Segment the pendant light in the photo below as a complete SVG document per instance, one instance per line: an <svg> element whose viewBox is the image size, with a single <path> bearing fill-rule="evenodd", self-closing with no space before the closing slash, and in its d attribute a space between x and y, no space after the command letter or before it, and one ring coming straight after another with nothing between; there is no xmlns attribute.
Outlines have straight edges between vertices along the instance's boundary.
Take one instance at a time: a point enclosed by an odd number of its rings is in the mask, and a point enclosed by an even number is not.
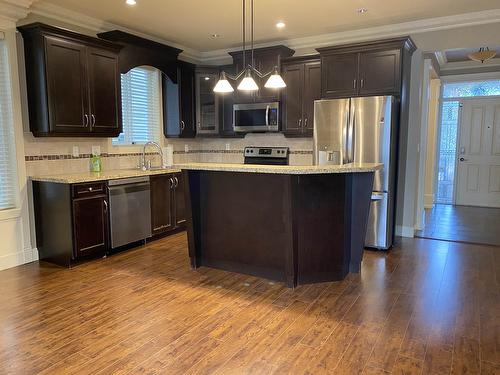
<svg viewBox="0 0 500 375"><path fill-rule="evenodd" d="M472 60L477 61L482 63L495 57L496 55L496 51L490 51L488 47L481 47L477 52L469 54L468 57Z"/></svg>
<svg viewBox="0 0 500 375"><path fill-rule="evenodd" d="M247 52L246 47L246 0L243 0L243 28L242 32L243 38L243 70L235 76L233 76L224 72L221 72L219 80L213 90L215 93L227 93L235 91L227 79L228 78L235 81L243 77L237 88L241 91L257 91L259 88L253 77L254 74L260 78L264 78L271 75L263 87L274 89L278 89L286 87L286 84L279 73L276 65L273 70L267 73L262 73L257 69L255 68L254 59L254 0L251 0L251 45L250 52L251 60L249 64L246 64L246 56Z"/></svg>

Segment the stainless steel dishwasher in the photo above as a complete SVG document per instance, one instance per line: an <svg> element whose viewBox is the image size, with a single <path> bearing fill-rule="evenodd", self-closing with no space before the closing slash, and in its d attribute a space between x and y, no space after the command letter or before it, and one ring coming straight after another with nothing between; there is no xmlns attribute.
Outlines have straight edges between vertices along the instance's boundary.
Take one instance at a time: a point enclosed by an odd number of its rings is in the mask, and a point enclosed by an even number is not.
<svg viewBox="0 0 500 375"><path fill-rule="evenodd" d="M108 184L109 189L110 215L111 245L112 249L151 237L151 218L150 195L150 185L149 176L110 180Z"/></svg>

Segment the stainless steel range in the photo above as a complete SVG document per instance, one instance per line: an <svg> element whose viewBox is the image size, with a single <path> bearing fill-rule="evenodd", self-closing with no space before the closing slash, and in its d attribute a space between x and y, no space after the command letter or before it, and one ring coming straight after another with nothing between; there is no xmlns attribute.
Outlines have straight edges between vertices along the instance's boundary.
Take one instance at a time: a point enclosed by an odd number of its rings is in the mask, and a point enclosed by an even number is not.
<svg viewBox="0 0 500 375"><path fill-rule="evenodd" d="M244 164L276 165L289 165L289 147L246 147L244 150Z"/></svg>

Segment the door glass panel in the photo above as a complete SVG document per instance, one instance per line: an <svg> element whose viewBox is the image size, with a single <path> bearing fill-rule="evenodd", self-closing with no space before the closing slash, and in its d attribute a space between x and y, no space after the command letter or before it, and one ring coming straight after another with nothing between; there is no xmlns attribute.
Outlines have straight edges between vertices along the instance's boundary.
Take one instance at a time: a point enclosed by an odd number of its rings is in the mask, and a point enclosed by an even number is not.
<svg viewBox="0 0 500 375"><path fill-rule="evenodd" d="M201 130L216 130L216 110L215 95L213 91L214 86L216 81L213 76L209 75L202 75L198 77L199 81L199 102L200 108L199 110L200 122L199 126Z"/></svg>
<svg viewBox="0 0 500 375"><path fill-rule="evenodd" d="M449 204L453 204L454 191L455 169L458 125L459 121L460 107L460 102L456 101L443 101L441 110L440 133L438 165L436 203Z"/></svg>

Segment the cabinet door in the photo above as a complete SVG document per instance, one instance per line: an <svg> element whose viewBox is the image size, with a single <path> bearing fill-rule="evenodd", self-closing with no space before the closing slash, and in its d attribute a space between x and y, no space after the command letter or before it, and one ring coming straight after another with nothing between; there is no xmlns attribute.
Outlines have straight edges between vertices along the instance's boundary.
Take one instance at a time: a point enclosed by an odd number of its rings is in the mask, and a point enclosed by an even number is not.
<svg viewBox="0 0 500 375"><path fill-rule="evenodd" d="M183 176L180 172L174 175L175 189L175 198L174 196L175 204L175 225L180 226L184 225L186 221L186 210L184 188L184 183Z"/></svg>
<svg viewBox="0 0 500 375"><path fill-rule="evenodd" d="M74 243L74 257L79 258L94 254L100 253L104 254L108 247L108 225L107 202L105 195L91 196L93 197L73 199L73 221Z"/></svg>
<svg viewBox="0 0 500 375"><path fill-rule="evenodd" d="M178 87L179 85L180 124L180 137L188 138L192 138L196 136L194 107L195 103L194 67L185 65L180 68Z"/></svg>
<svg viewBox="0 0 500 375"><path fill-rule="evenodd" d="M196 120L197 134L217 134L219 130L219 106L217 93L212 92L218 79L218 74L211 72L196 72Z"/></svg>
<svg viewBox="0 0 500 375"><path fill-rule="evenodd" d="M88 100L87 67L86 47L82 44L62 39L49 36L45 36L47 87L47 95L49 106L50 131L57 134L81 134L90 132L90 118Z"/></svg>
<svg viewBox="0 0 500 375"><path fill-rule="evenodd" d="M173 229L172 200L172 195L174 183L171 175L157 175L155 176L150 176L151 211L152 235L155 235L163 233Z"/></svg>
<svg viewBox="0 0 500 375"><path fill-rule="evenodd" d="M312 135L314 127L314 101L321 99L321 65L320 61L305 63L304 68L304 82L303 105L303 131L308 135Z"/></svg>
<svg viewBox="0 0 500 375"><path fill-rule="evenodd" d="M282 130L284 134L288 134L290 135L302 133L303 117L303 109L302 105L303 101L304 73L304 64L301 63L297 64L283 65L283 78L287 85L287 86L283 91L283 123Z"/></svg>
<svg viewBox="0 0 500 375"><path fill-rule="evenodd" d="M336 53L333 54L322 56L321 64L322 76L322 98L336 98L353 96L357 94L358 88L358 53Z"/></svg>
<svg viewBox="0 0 500 375"><path fill-rule="evenodd" d="M89 78L90 100L90 126L93 133L103 134L111 136L118 136L121 131L121 99L120 95L121 89L120 76L118 62L118 56L114 53L105 50L94 48L88 48L88 66Z"/></svg>
<svg viewBox="0 0 500 375"><path fill-rule="evenodd" d="M360 95L389 94L396 94L400 92L401 81L400 64L400 50L396 49L393 50L366 52L360 53Z"/></svg>

